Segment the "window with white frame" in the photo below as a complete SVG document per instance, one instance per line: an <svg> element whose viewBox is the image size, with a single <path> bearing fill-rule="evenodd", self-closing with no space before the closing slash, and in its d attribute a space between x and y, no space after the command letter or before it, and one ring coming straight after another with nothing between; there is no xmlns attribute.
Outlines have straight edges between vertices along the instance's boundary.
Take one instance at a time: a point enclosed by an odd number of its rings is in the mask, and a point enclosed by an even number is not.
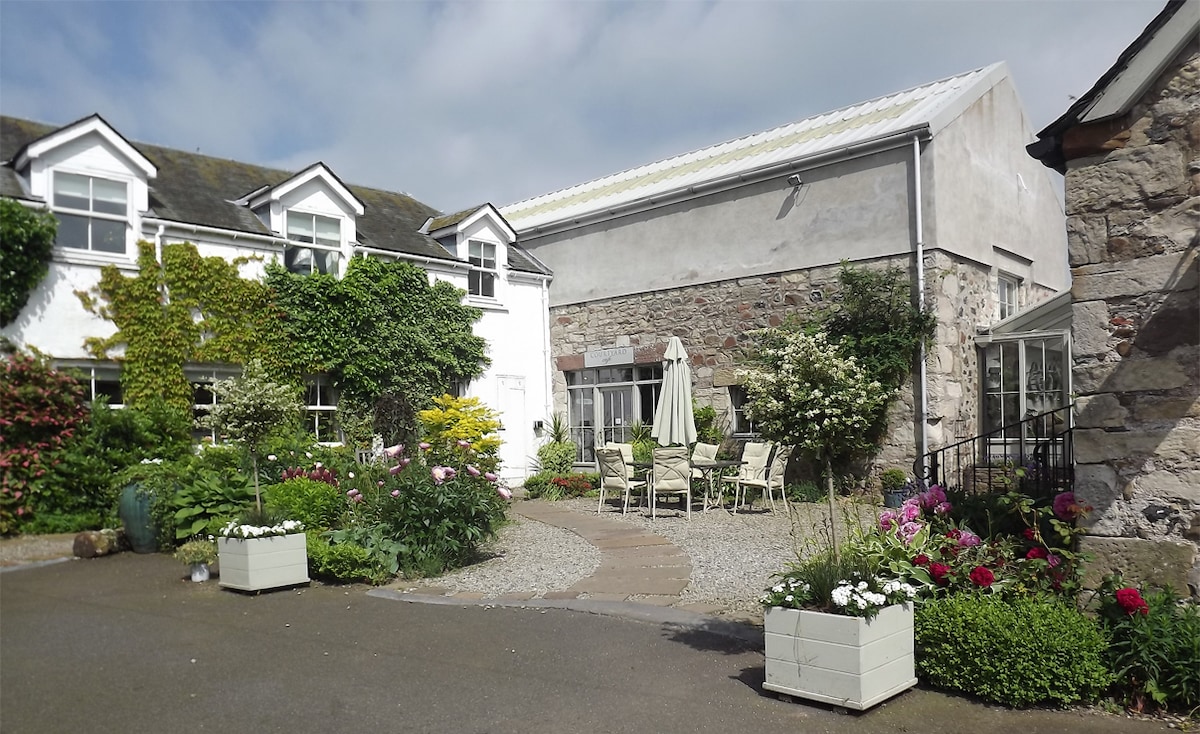
<svg viewBox="0 0 1200 734"><path fill-rule="evenodd" d="M1002 274L998 276L997 300L998 306L997 320L1003 320L1016 314L1018 310L1018 303L1019 281L1012 276Z"/></svg>
<svg viewBox="0 0 1200 734"><path fill-rule="evenodd" d="M341 241L341 221L336 218L302 212L288 211L286 222L286 236L290 241L315 245L311 247L289 245L285 248L284 265L291 272L302 274L321 273L337 273L339 252Z"/></svg>
<svg viewBox="0 0 1200 734"><path fill-rule="evenodd" d="M572 440L576 446L576 463L591 463L595 461L594 447L611 442L624 443L632 440L634 424L653 425L654 409L662 388L663 373L661 363L643 365L623 365L564 372L568 388L568 423Z"/></svg>
<svg viewBox="0 0 1200 734"><path fill-rule="evenodd" d="M53 175L51 208L58 220L55 244L60 247L110 253L125 253L128 222L127 183L96 177L56 171Z"/></svg>
<svg viewBox="0 0 1200 734"><path fill-rule="evenodd" d="M120 367L113 364L84 365L67 363L55 363L58 369L68 372L78 379L85 389L85 397L90 403L105 404L113 408L123 408L123 392L120 381Z"/></svg>
<svg viewBox="0 0 1200 734"><path fill-rule="evenodd" d="M731 407L733 418L733 431L735 435L746 436L753 436L758 434L754 423L747 414L746 406L749 401L747 390L741 386L735 385L729 387Z"/></svg>
<svg viewBox="0 0 1200 734"><path fill-rule="evenodd" d="M332 443L341 441L341 436L335 419L338 396L337 390L326 376L319 376L306 379L305 422L305 429L312 433L318 443Z"/></svg>
<svg viewBox="0 0 1200 734"><path fill-rule="evenodd" d="M477 241L469 241L468 248L468 260L473 267L468 276L469 285L468 290L469 295L494 298L497 265L496 244Z"/></svg>
<svg viewBox="0 0 1200 734"><path fill-rule="evenodd" d="M215 370L185 368L185 377L193 386L193 428L192 435L195 440L200 441L208 440L214 443L218 442L220 438L213 429L201 427L194 422L208 414L212 407L218 403L218 396L212 389L212 384L217 381L234 377L241 373L235 369Z"/></svg>

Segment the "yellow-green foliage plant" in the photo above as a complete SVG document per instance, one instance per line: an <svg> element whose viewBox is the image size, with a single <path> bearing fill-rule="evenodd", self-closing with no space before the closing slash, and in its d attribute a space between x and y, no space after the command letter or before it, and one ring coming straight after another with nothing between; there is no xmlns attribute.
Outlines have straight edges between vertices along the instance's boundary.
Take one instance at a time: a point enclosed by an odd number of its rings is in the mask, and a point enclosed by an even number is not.
<svg viewBox="0 0 1200 734"><path fill-rule="evenodd" d="M501 443L497 433L501 425L496 412L486 406L477 398L472 397L460 398L446 394L433 399L434 407L419 412L418 417L425 443L429 444L428 455L434 463L450 463L451 457L460 458L466 452L474 457L476 468L485 472L495 471L499 462L498 454Z"/></svg>
<svg viewBox="0 0 1200 734"><path fill-rule="evenodd" d="M270 289L260 281L241 278L240 267L250 261L245 257L228 261L220 257L201 257L192 243L173 243L162 246L162 263L158 261L153 242L138 242L138 273L129 277L113 265L102 267L100 283L92 292L76 291L86 310L114 323L116 331L109 337L89 337L84 344L96 359L106 359L124 345L121 380L126 403L137 408L159 397L178 409L191 411L194 393L183 371L184 363L223 363L244 364L257 356L273 377L292 372L283 365L288 350L278 327L278 310L273 303Z"/></svg>

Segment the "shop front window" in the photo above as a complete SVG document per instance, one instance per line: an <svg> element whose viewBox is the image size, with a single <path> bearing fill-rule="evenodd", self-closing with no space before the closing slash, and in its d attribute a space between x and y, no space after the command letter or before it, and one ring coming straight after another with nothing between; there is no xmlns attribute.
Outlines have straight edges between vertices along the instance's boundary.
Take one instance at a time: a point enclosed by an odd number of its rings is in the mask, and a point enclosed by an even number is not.
<svg viewBox="0 0 1200 734"><path fill-rule="evenodd" d="M576 463L595 463L595 447L612 442L623 443L631 441L633 425L639 422L648 426L653 423L655 406L662 386L662 367L658 364L639 366L630 365L580 370L565 373L568 389L568 415L572 441L577 445Z"/></svg>

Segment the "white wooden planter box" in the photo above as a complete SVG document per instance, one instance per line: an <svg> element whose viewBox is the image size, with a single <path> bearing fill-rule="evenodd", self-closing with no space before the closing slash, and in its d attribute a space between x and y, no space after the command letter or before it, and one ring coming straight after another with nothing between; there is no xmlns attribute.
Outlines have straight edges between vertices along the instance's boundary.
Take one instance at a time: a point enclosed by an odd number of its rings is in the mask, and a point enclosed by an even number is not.
<svg viewBox="0 0 1200 734"><path fill-rule="evenodd" d="M915 685L914 650L914 615L912 605L885 606L872 620L828 613L772 607L765 611L766 689L857 710L865 710Z"/></svg>
<svg viewBox="0 0 1200 734"><path fill-rule="evenodd" d="M222 537L218 539L220 586L246 591L254 591L300 584L309 582L307 563L306 536L302 532L287 535L248 539Z"/></svg>

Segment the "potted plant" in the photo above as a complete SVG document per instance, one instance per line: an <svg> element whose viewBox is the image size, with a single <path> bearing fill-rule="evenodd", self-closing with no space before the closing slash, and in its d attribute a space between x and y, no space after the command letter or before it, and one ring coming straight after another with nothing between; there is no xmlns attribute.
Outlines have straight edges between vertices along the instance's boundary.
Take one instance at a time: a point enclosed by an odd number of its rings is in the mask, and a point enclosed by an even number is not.
<svg viewBox="0 0 1200 734"><path fill-rule="evenodd" d="M857 710L865 710L915 685L913 600L918 590L904 581L879 577L879 566L860 553L825 551L789 567L763 595L766 660L765 689Z"/></svg>
<svg viewBox="0 0 1200 734"><path fill-rule="evenodd" d="M174 557L182 563L190 567L190 577L193 582L200 582L207 581L210 576L209 565L217 559L217 553L213 540L211 536L207 538L196 537L184 543L176 550Z"/></svg>
<svg viewBox="0 0 1200 734"><path fill-rule="evenodd" d="M884 506L890 508L899 508L907 497L910 487L908 477L904 470L896 468L891 468L882 472L880 478L884 500Z"/></svg>
<svg viewBox="0 0 1200 734"><path fill-rule="evenodd" d="M256 514L241 521L230 521L220 532L218 543L220 563L220 586L243 591L254 591L309 583L304 524L291 520L273 522Z"/></svg>

